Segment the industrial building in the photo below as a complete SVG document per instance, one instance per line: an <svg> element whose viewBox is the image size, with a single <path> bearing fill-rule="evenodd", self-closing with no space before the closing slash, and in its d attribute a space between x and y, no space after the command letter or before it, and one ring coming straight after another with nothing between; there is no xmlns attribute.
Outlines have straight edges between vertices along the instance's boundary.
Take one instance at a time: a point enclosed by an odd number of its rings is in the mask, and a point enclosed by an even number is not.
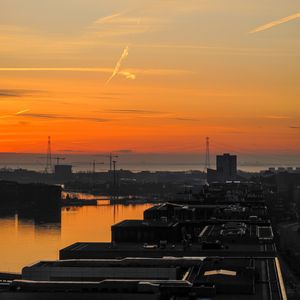
<svg viewBox="0 0 300 300"><path fill-rule="evenodd" d="M200 197L177 202L160 204L145 210L143 220L124 220L111 227L111 242L96 242L92 243L78 242L60 250L58 261L42 261L23 268L21 277L13 281L1 295L1 299L38 299L39 294L43 293L43 299L69 299L119 299L198 300L202 299L219 300L232 299L243 300L286 300L287 298L268 208L261 187L253 183L229 183L216 183L204 188Z"/></svg>
<svg viewBox="0 0 300 300"><path fill-rule="evenodd" d="M0 194L1 192L0 208L13 209L17 210L24 209L31 210L48 211L60 209L61 203L61 187L59 186L49 185L40 183L36 183L26 184L9 181L0 181Z"/></svg>
<svg viewBox="0 0 300 300"><path fill-rule="evenodd" d="M239 257L225 258L221 257L171 258L128 258L124 259L88 260L55 261L51 262L44 261L24 268L22 272L22 279L15 280L10 286L9 290L1 293L1 299L41 299L41 294L44 299L65 299L66 295L70 299L172 299L176 300L185 299L213 299L217 300L230 299L245 299L286 300L286 295L279 263L277 258L265 258L253 257Z"/></svg>

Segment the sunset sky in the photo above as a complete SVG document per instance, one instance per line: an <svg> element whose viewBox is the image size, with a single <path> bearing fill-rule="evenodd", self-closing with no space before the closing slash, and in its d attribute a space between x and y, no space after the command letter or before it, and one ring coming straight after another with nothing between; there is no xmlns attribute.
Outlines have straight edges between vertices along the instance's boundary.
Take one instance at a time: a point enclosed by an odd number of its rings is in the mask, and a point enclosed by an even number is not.
<svg viewBox="0 0 300 300"><path fill-rule="evenodd" d="M47 145L47 136L50 135L57 152L88 153L125 150L141 153L182 152L203 152L205 136L210 136L215 151L228 144L228 152L237 148L239 152L256 153L277 153L298 154L300 147L300 1L282 0L218 0L5 0L0 0L0 152L44 152Z"/></svg>

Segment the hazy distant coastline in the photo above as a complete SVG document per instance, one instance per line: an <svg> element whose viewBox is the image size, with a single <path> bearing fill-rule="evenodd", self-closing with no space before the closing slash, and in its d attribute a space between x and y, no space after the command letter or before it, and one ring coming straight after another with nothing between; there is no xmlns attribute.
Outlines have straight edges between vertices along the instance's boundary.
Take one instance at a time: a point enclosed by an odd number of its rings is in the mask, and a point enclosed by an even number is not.
<svg viewBox="0 0 300 300"><path fill-rule="evenodd" d="M124 169L134 171L173 171L204 170L204 155L195 153L188 154L188 153L120 153L117 162L117 169ZM238 169L249 172L256 172L267 169L270 167L300 167L300 156L293 154L289 155L285 154L269 154L271 155L262 154L248 155L238 154ZM26 153L0 153L0 168L9 168L13 169L22 168L30 170L41 171L45 170L45 153L38 154ZM109 161L106 154L101 153L97 154L60 154L58 155L66 158L61 164L72 164L74 172L84 171L85 172L92 171L92 166L93 160L99 163L103 162L105 164L97 165L97 171L105 171L109 169ZM211 154L211 167L215 167L214 154ZM53 164L57 163L55 158L58 154L53 155Z"/></svg>

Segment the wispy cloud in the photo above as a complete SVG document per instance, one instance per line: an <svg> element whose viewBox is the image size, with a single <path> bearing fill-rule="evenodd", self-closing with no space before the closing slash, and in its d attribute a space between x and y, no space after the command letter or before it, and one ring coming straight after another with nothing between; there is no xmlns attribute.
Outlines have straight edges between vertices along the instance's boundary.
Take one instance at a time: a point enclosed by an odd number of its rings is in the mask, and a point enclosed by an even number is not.
<svg viewBox="0 0 300 300"><path fill-rule="evenodd" d="M0 115L0 119L4 119L9 118L13 115L2 115L1 117Z"/></svg>
<svg viewBox="0 0 300 300"><path fill-rule="evenodd" d="M180 75L195 74L195 72L193 71L181 69L128 69L128 71L134 73L144 75L150 75L161 76Z"/></svg>
<svg viewBox="0 0 300 300"><path fill-rule="evenodd" d="M29 109L25 109L21 110L13 114L9 114L0 116L0 119L4 119L9 118L16 116L18 116L22 115L27 112L31 110Z"/></svg>
<svg viewBox="0 0 300 300"><path fill-rule="evenodd" d="M122 63L124 59L128 56L129 52L129 46L127 45L124 49L119 59L116 64L114 69L111 75L106 82L106 84L109 84L112 79L119 73L121 66ZM131 79L135 79L135 75L128 72L123 72L123 76L124 74L126 78Z"/></svg>
<svg viewBox="0 0 300 300"><path fill-rule="evenodd" d="M152 114L150 115L157 114L162 114L166 112L154 111L148 110L132 109L116 109L114 110L109 110L110 113L125 114L140 114L145 115Z"/></svg>
<svg viewBox="0 0 300 300"><path fill-rule="evenodd" d="M31 110L29 109L25 109L20 111L19 110L16 114L16 115L20 115L25 113Z"/></svg>
<svg viewBox="0 0 300 300"><path fill-rule="evenodd" d="M103 24L111 21L123 15L123 13L114 13L116 14L111 14L111 15L100 18L95 21L95 24Z"/></svg>
<svg viewBox="0 0 300 300"><path fill-rule="evenodd" d="M5 90L7 89L3 90L4 89L0 90L0 97L19 97L20 95L19 91L13 90Z"/></svg>
<svg viewBox="0 0 300 300"><path fill-rule="evenodd" d="M133 153L134 151L130 149L119 149L121 150L117 150L113 151L114 153L127 154Z"/></svg>
<svg viewBox="0 0 300 300"><path fill-rule="evenodd" d="M270 29L271 28L282 24L296 19L299 18L300 18L300 12L293 14L289 16L285 17L275 21L270 22L261 26L255 28L248 33L255 33Z"/></svg>
<svg viewBox="0 0 300 300"><path fill-rule="evenodd" d="M56 151L60 152L69 153L81 153L84 151L69 149L59 149Z"/></svg>
<svg viewBox="0 0 300 300"><path fill-rule="evenodd" d="M16 97L20 97L30 95L34 93L41 92L36 90L17 89L0 89L0 98Z"/></svg>
<svg viewBox="0 0 300 300"><path fill-rule="evenodd" d="M118 73L122 75L127 79L135 80L136 79L136 75L127 71L123 71Z"/></svg>
<svg viewBox="0 0 300 300"><path fill-rule="evenodd" d="M110 68L99 68L79 67L19 67L8 67L4 68L0 68L0 71L13 71L11 72L20 71L45 71L63 71L84 72L95 72L110 73L112 69Z"/></svg>
<svg viewBox="0 0 300 300"><path fill-rule="evenodd" d="M185 117L187 118L183 117L173 117L175 118L171 118L169 119L180 121L194 122L198 122L201 120L196 118L191 118Z"/></svg>
<svg viewBox="0 0 300 300"><path fill-rule="evenodd" d="M0 47L0 53L8 56L10 60L12 56L22 53L22 57L43 58L50 56L53 58L64 58L65 61L70 59L69 54L77 55L88 49L93 49L100 46L111 46L118 47L112 44L113 40L123 36L127 36L132 37L132 35L143 33L149 29L150 24L139 24L140 17L124 17L121 13L105 17L93 22L88 26L83 28L75 35L62 37L59 35L47 35L41 30L36 30L35 28L15 27L10 27L0 24L0 43L6 47ZM91 54L96 58L99 52L95 51Z"/></svg>
<svg viewBox="0 0 300 300"><path fill-rule="evenodd" d="M21 117L25 117L41 119L54 120L74 120L85 121L102 122L106 122L111 121L110 119L94 117L85 117L73 116L65 115L53 114L33 113L24 113L20 115L17 116Z"/></svg>
<svg viewBox="0 0 300 300"><path fill-rule="evenodd" d="M116 69L117 65L114 69L110 68L100 68L94 67L96 68L84 67L12 67L0 68L0 72L42 72L46 71L53 72L89 72L102 73L107 74L112 73L109 79L110 80L117 75L122 75L129 79L135 79L137 74L161 76L178 75L186 74L190 73L191 74L195 72L181 69L141 69L143 68L137 69L127 69L123 71L120 71L120 66ZM3 92L3 95L9 95L13 96L13 94ZM1 96L1 89L0 91L0 98ZM112 77L113 73L115 75Z"/></svg>
<svg viewBox="0 0 300 300"><path fill-rule="evenodd" d="M283 119L281 120L286 119L290 119L290 118L289 116L277 115L267 115L262 118L267 119L271 119L278 120Z"/></svg>
<svg viewBox="0 0 300 300"><path fill-rule="evenodd" d="M126 26L135 25L139 25L141 22L141 18L139 17L122 17L122 14L116 14L106 18L102 18L97 20L94 24L101 24L120 25L128 25ZM148 23L157 21L154 19L146 18L146 20Z"/></svg>
<svg viewBox="0 0 300 300"><path fill-rule="evenodd" d="M116 25L140 25L141 23L141 17L132 15L133 10L128 10L126 11L125 11L113 14L103 17L97 19L94 23L94 25L101 25L105 24ZM145 17L142 19L148 23L157 23L158 19L149 17Z"/></svg>
<svg viewBox="0 0 300 300"><path fill-rule="evenodd" d="M150 13L148 9L146 14L145 12L145 6L143 10L137 9L131 9L121 12L116 13L103 17L98 18L89 28L87 34L91 34L91 36L104 38L107 37L128 36L131 41L133 36L147 32L151 27L151 31L156 30L162 27L162 25L166 23L166 18L159 18L155 15Z"/></svg>

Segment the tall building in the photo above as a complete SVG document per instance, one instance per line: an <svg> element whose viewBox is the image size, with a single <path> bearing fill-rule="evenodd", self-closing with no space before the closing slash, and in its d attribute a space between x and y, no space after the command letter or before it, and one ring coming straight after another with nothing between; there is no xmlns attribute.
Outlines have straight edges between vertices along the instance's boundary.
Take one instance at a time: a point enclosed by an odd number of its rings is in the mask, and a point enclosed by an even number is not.
<svg viewBox="0 0 300 300"><path fill-rule="evenodd" d="M223 155L217 155L216 158L216 170L212 169L208 169L207 172L207 181L210 182L218 181L219 182L223 182L236 180L237 176L237 157L236 155L232 155L228 153L224 153Z"/></svg>
<svg viewBox="0 0 300 300"><path fill-rule="evenodd" d="M225 153L225 154L216 156L216 160L217 170L218 174L222 175L225 180L234 180L236 179L237 171L237 156L235 155L230 155L229 153Z"/></svg>
<svg viewBox="0 0 300 300"><path fill-rule="evenodd" d="M59 180L70 180L68 179L72 178L72 165L55 165L54 174L56 179Z"/></svg>

